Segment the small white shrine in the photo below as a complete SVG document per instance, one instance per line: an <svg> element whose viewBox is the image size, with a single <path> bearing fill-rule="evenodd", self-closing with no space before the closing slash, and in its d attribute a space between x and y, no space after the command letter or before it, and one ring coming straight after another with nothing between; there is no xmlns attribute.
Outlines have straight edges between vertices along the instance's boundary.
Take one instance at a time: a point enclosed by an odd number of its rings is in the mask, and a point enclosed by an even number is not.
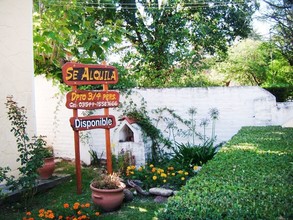
<svg viewBox="0 0 293 220"><path fill-rule="evenodd" d="M114 146L112 154L118 155L122 152L127 152L131 155L133 163L137 166L145 165L148 159L151 154L151 142L150 138L144 136L143 132L140 126L136 122L136 121L127 117L123 117L119 119L120 123L115 130L114 133L112 142Z"/></svg>

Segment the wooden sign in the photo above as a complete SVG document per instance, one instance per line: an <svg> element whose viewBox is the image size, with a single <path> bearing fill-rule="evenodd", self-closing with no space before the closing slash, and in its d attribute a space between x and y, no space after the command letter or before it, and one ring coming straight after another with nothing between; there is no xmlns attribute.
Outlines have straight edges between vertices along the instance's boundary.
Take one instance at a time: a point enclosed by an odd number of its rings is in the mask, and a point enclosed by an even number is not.
<svg viewBox="0 0 293 220"><path fill-rule="evenodd" d="M68 62L62 66L62 74L64 83L71 86L80 85L86 85L107 84L116 84L118 81L118 72L116 68L112 66L105 65L85 64Z"/></svg>
<svg viewBox="0 0 293 220"><path fill-rule="evenodd" d="M70 123L73 129L73 130L77 131L94 129L98 128L109 129L115 127L116 125L115 117L112 115L106 115L108 116L100 115L94 115L96 116L78 117L71 117L70 119Z"/></svg>
<svg viewBox="0 0 293 220"><path fill-rule="evenodd" d="M82 109L89 110L103 108L109 107L109 108L113 107L117 107L119 104L119 93L115 91L92 91L82 90L78 90L76 91L72 91L66 94L66 107L70 109Z"/></svg>

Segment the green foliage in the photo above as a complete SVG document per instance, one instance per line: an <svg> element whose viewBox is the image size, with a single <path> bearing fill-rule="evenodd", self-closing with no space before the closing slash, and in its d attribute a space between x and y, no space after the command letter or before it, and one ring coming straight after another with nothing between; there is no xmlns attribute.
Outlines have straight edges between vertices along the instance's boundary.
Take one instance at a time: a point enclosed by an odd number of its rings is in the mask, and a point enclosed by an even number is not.
<svg viewBox="0 0 293 220"><path fill-rule="evenodd" d="M27 197L32 195L33 188L36 184L36 179L38 178L37 169L43 165L43 160L49 153L47 149L43 149L47 142L44 141L42 136L38 137L33 137L31 142L26 130L27 122L26 111L24 107L19 107L15 101L14 102L12 96L7 98L7 102L5 103L8 110L8 117L10 121L12 126L11 131L14 135L16 139L17 147L19 154L19 156L16 161L21 163L18 169L20 173L20 177L16 180L10 181L6 184L11 185L12 189L20 189L24 190L24 196Z"/></svg>
<svg viewBox="0 0 293 220"><path fill-rule="evenodd" d="M138 80L139 87L165 87L197 84L197 79L203 77L198 74L201 61L206 54L221 56L227 51L227 46L234 41L237 36L246 38L251 29L249 25L255 6L252 2L246 2L242 4L238 4L234 1L229 1L229 4L220 1L211 5L207 3L198 4L187 1L172 0L163 2L153 2L143 1L139 2L140 6L144 9L143 13L138 8L138 3L132 0L125 4L121 3L121 13L119 14L125 22L128 32L126 37L132 44L134 50L129 52L125 58L125 63L132 64L132 70ZM207 82L199 80L205 84Z"/></svg>
<svg viewBox="0 0 293 220"><path fill-rule="evenodd" d="M180 219L286 219L291 219L293 215L292 208L292 193L293 189L292 184L292 166L288 165L292 162L293 151L292 153L293 132L293 128L269 127L245 127L240 130L219 152L216 157L203 167L198 175L194 178L190 179L177 195L170 199L165 207L158 214L158 219L167 219L171 220Z"/></svg>
<svg viewBox="0 0 293 220"><path fill-rule="evenodd" d="M202 144L196 145L192 145L189 143L185 144L181 143L181 144L177 143L176 147L172 148L173 152L172 151L173 156L171 160L171 164L172 162L175 164L189 171L193 170L194 165L201 166L206 163L214 157L219 149L222 145L223 144L220 144L216 146L214 146L214 141L212 140L207 140Z"/></svg>
<svg viewBox="0 0 293 220"><path fill-rule="evenodd" d="M272 41L276 47L280 50L282 54L285 58L290 64L290 66L293 66L293 43L292 45L293 39L293 29L292 2L290 1L267 0L263 2L268 6L264 13L262 17L267 21L272 21L271 23L273 24L270 33L272 36Z"/></svg>
<svg viewBox="0 0 293 220"><path fill-rule="evenodd" d="M265 87L264 89L268 90L271 93L276 97L276 101L279 102L283 102L291 100L293 100L293 87L291 86L285 86L283 87L279 86L277 87Z"/></svg>
<svg viewBox="0 0 293 220"><path fill-rule="evenodd" d="M228 58L224 61L220 63L216 66L216 69L225 76L225 82L233 82L242 85L254 85L270 87L270 86L283 85L291 85L293 82L293 70L288 61L284 57L281 53L279 49L272 44L272 42L264 42L248 39L247 39L231 47L228 54Z"/></svg>
<svg viewBox="0 0 293 220"><path fill-rule="evenodd" d="M35 70L35 75L44 74L48 78L54 79L55 81L62 82L62 77L61 68L64 63L70 61L76 61L84 63L95 63L100 62L106 59L107 53L113 44L121 42L122 38L122 21L114 17L111 10L101 10L97 7L91 7L94 5L90 5L81 8L78 2L74 1L68 4L61 6L61 2L57 4L49 0L44 0L40 1L34 1L34 14L33 18L34 24L34 48ZM86 2L89 4L97 2L95 0Z"/></svg>

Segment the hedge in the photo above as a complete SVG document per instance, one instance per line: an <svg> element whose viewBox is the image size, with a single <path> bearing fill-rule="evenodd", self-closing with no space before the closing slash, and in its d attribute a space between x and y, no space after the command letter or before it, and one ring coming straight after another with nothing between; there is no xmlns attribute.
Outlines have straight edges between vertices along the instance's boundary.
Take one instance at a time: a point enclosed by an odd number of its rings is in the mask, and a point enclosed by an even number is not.
<svg viewBox="0 0 293 220"><path fill-rule="evenodd" d="M169 199L165 207L159 211L157 215L158 219L180 220L197 219L264 219L293 219L293 211L292 207L293 201L293 163L293 128L271 127L244 127L223 147L215 157L204 166L198 175L194 177L173 197Z"/></svg>

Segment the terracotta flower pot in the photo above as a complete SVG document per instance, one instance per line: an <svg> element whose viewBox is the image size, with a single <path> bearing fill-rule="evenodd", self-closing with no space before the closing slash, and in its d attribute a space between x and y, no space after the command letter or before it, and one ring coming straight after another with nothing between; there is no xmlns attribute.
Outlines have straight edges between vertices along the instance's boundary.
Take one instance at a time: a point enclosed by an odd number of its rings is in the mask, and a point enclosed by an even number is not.
<svg viewBox="0 0 293 220"><path fill-rule="evenodd" d="M92 195L91 196L94 203L95 204L101 207L103 210L108 212L117 210L118 209L119 209L123 201L124 197L124 193L123 191L125 187L125 183L121 183L121 187L117 189L98 189L92 186L92 184L90 184L90 187L92 191Z"/></svg>
<svg viewBox="0 0 293 220"><path fill-rule="evenodd" d="M49 157L51 158L46 158L44 159L44 163L42 167L41 167L37 170L40 177L40 179L41 179L45 180L50 178L51 176L52 178L52 175L55 169L55 166L54 157Z"/></svg>

